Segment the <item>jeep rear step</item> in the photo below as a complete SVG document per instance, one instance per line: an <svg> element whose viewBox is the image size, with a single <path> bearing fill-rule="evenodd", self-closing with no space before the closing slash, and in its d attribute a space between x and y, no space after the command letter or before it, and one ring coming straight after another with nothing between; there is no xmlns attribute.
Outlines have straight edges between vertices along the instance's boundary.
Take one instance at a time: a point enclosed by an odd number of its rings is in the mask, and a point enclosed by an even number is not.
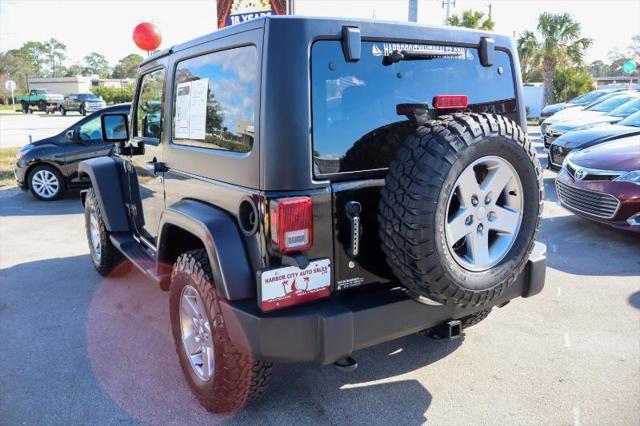
<svg viewBox="0 0 640 426"><path fill-rule="evenodd" d="M330 364L349 356L355 351L434 327L452 320L459 319L492 306L502 306L512 299L519 297L530 297L540 292L544 285L546 262L546 246L541 243L536 243L527 265L514 284L507 288L504 293L489 304L475 307L462 307L454 305L431 306L419 303L409 298L400 287L380 286L365 288L349 293L337 294L313 304L293 307L264 314L257 306L254 300L220 303L230 337L236 345L245 346L258 359L277 362L292 362L313 361L323 364ZM361 297L364 290L368 297Z"/></svg>
<svg viewBox="0 0 640 426"><path fill-rule="evenodd" d="M159 284L164 280L169 279L169 275L160 275L157 273L156 260L154 256L129 234L111 234L110 239L116 248L143 273L157 284Z"/></svg>

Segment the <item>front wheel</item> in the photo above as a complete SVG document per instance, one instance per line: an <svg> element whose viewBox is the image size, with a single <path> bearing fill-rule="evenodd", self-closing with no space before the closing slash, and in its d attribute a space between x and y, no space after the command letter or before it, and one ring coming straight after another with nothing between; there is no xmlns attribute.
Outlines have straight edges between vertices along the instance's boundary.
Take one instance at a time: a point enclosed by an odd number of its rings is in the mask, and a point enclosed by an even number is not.
<svg viewBox="0 0 640 426"><path fill-rule="evenodd" d="M29 111L29 104L27 102L23 101L21 103L22 112L25 114L27 114Z"/></svg>
<svg viewBox="0 0 640 426"><path fill-rule="evenodd" d="M86 110L84 104L80 106L79 113L84 116L86 116Z"/></svg>
<svg viewBox="0 0 640 426"><path fill-rule="evenodd" d="M217 413L226 413L238 410L248 402L261 396L267 387L271 376L271 364L253 359L251 355L235 346L230 340L220 306L219 295L215 290L211 268L206 250L198 249L182 254L175 262L172 275L170 290L170 312L173 336L181 367L187 381L196 398L207 410Z"/></svg>
<svg viewBox="0 0 640 426"><path fill-rule="evenodd" d="M43 101L39 101L38 103L38 107L40 111L42 111L46 112L47 110L47 106L45 102Z"/></svg>
<svg viewBox="0 0 640 426"><path fill-rule="evenodd" d="M94 189L90 188L87 194L85 204L85 224L86 234L89 245L90 253L93 264L99 274L106 277L123 259L122 255L114 246L109 237L109 233L106 228L102 214L98 204Z"/></svg>
<svg viewBox="0 0 640 426"><path fill-rule="evenodd" d="M63 176L54 167L46 165L41 165L36 167L29 173L29 187L33 196L42 201L51 201L60 198L66 189Z"/></svg>

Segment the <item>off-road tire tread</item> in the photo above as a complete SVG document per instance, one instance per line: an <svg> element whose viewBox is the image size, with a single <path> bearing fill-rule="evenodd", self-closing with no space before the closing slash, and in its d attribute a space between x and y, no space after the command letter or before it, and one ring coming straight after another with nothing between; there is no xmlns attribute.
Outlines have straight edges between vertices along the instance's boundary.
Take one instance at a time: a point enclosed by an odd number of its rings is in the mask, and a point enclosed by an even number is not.
<svg viewBox="0 0 640 426"><path fill-rule="evenodd" d="M220 295L213 284L213 276L206 249L197 249L185 253L179 256L174 265L172 276L173 284L179 274L186 274L199 292L211 320L212 332L215 352L221 351L222 365L218 365L218 356L216 358L214 391L207 395L199 394L192 386L192 391L197 399L207 410L217 413L226 413L235 411L243 407L246 403L259 399L264 393L270 384L272 364L259 360L252 360L251 355L237 348L229 339L221 312L220 303ZM175 345L179 358L182 350L182 344L174 331ZM191 366L181 361L180 364L186 377L191 373ZM172 292L177 290L172 288Z"/></svg>
<svg viewBox="0 0 640 426"><path fill-rule="evenodd" d="M379 231L383 251L394 274L408 289L410 294L421 295L442 303L452 303L464 306L478 306L493 300L512 284L525 267L539 230L543 201L543 185L542 170L533 146L523 130L514 122L500 115L480 113L455 113L429 122L422 126L399 147L396 157L391 164L381 194L378 220L380 224ZM534 232L526 252L512 272L508 279L487 290L470 290L462 288L447 278L436 254L435 223L421 224L419 217L428 213L430 217L434 217L441 188L460 151L491 136L504 136L519 144L530 159L535 169L539 194L539 210Z"/></svg>
<svg viewBox="0 0 640 426"><path fill-rule="evenodd" d="M493 309L489 308L480 311L468 316L464 317L460 319L463 330L477 324L483 320L488 317L492 310Z"/></svg>
<svg viewBox="0 0 640 426"><path fill-rule="evenodd" d="M109 237L109 231L107 231L104 221L94 189L90 188L87 193L85 201L85 229L90 252L92 250L91 245L91 239L89 223L90 217L90 212L91 208L95 209L100 226L101 254L100 264L94 263L92 255L92 262L98 273L103 276L107 276L112 270L124 260L124 257L112 243Z"/></svg>

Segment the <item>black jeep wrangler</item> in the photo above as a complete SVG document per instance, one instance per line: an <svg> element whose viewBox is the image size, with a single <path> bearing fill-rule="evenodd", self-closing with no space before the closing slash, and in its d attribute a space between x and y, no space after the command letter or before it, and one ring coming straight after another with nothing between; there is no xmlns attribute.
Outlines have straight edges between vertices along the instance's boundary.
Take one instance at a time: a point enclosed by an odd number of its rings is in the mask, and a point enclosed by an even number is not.
<svg viewBox="0 0 640 426"><path fill-rule="evenodd" d="M454 337L514 298L535 296L544 287L546 248L535 241L542 207L542 173L527 135L518 60L512 39L482 32L396 23L292 17L267 17L228 28L153 55L141 64L129 125L126 114L102 115L103 138L117 143L117 154L85 161L78 167L93 185L82 195L91 257L99 274L108 275L125 257L169 294L170 314L177 353L186 379L200 403L213 412L234 411L263 392L270 378L271 363L313 361L346 369L355 368L354 351L419 331L432 330L435 336Z"/></svg>

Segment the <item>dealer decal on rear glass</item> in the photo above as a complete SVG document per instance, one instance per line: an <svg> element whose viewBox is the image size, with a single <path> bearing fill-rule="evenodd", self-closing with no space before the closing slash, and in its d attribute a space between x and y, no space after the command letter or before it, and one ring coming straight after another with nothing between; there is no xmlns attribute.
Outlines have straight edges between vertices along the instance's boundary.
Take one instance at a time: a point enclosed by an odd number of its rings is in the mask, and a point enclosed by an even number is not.
<svg viewBox="0 0 640 426"><path fill-rule="evenodd" d="M446 52L458 53L460 56L451 57L450 59L465 60L473 60L474 58L472 51L467 48L455 46L431 45L400 43L374 43L372 46L371 52L373 56L389 56L394 51L415 51L436 50Z"/></svg>
<svg viewBox="0 0 640 426"><path fill-rule="evenodd" d="M267 311L305 302L330 295L331 280L330 265L330 259L318 259L310 262L307 268L303 269L293 266L264 271L260 273L260 298L262 310Z"/></svg>

